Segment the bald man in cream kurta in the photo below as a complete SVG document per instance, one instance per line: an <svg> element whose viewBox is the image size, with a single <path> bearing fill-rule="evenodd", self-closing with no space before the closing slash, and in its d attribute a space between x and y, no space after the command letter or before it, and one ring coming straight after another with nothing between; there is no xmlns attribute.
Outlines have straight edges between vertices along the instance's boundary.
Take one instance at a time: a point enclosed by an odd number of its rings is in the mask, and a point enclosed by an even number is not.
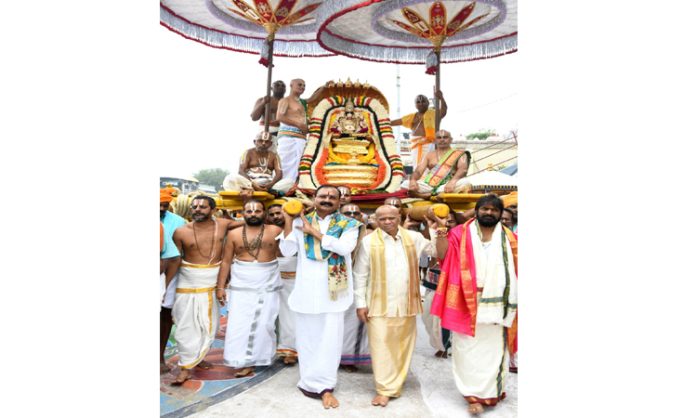
<svg viewBox="0 0 696 418"><path fill-rule="evenodd" d="M392 231L393 235L385 232L383 222L375 232L365 237L361 242L354 269L355 297L358 316L362 319L360 310L367 308L368 336L377 395L371 404L385 406L390 398L399 396L408 371L413 350L415 345L416 327L416 315L422 312L420 296L417 263L422 254L435 255L434 245L417 232L407 230L398 226L398 210L390 207L388 211L393 217L397 227L389 226L385 229ZM373 299L377 295L374 291L379 273L373 263L373 240L383 240L383 262L385 267L386 295L379 304ZM410 260L407 252L409 247L413 249ZM377 214L379 224L381 212L381 207Z"/></svg>

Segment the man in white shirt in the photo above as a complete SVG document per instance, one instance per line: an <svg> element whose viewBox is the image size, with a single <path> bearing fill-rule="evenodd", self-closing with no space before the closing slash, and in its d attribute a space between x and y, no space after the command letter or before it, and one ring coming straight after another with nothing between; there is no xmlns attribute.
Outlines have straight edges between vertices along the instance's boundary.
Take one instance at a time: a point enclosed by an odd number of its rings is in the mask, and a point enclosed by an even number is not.
<svg viewBox="0 0 696 418"><path fill-rule="evenodd" d="M338 213L340 191L334 186L324 185L316 189L314 203L316 210L306 216L302 213L295 220L283 209L285 220L284 233L280 240L280 251L287 257L298 254L295 286L288 300L289 308L296 313L296 347L299 358L300 380L297 387L307 396L322 399L324 408L337 408L339 403L332 393L336 385L343 341L344 313L353 303L352 261L351 254L357 243L360 223Z"/></svg>
<svg viewBox="0 0 696 418"><path fill-rule="evenodd" d="M367 324L369 344L377 395L372 401L373 406L387 406L389 399L399 396L408 371L415 343L416 331L416 315L422 313L418 260L422 254L435 255L434 245L418 232L407 230L400 226L400 217L399 210L391 206L380 206L376 212L377 223L379 227L375 232L365 237L360 244L354 271L356 305L358 318Z"/></svg>

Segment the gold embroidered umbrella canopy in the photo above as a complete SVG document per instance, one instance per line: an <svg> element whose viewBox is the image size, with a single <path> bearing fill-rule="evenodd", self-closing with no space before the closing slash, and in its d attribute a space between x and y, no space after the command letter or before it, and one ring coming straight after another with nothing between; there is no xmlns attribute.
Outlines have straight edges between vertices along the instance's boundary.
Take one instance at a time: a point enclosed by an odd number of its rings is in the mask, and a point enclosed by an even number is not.
<svg viewBox="0 0 696 418"><path fill-rule="evenodd" d="M268 132L270 117L270 95L273 60L273 55L292 57L317 57L335 55L325 50L316 42L317 11L325 0L160 0L160 23L167 28L187 38L212 47L247 53L261 53L260 63L268 67L266 90L267 101L264 118L264 131Z"/></svg>
<svg viewBox="0 0 696 418"><path fill-rule="evenodd" d="M440 63L451 63L491 58L517 51L517 0L448 0L442 1L418 0L333 0L328 2L317 12L318 28L317 40L322 47L329 51L350 57L373 61L408 64L426 64L426 73L436 75L435 88L440 91ZM437 130L440 122L438 97L435 101Z"/></svg>

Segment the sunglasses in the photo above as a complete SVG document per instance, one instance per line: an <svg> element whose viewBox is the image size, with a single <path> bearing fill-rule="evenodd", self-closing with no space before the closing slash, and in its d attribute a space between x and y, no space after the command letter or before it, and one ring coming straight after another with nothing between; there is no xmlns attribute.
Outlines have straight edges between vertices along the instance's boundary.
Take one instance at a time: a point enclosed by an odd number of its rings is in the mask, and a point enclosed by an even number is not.
<svg viewBox="0 0 696 418"><path fill-rule="evenodd" d="M342 215L351 216L359 215L362 213L359 211L347 211L342 213L344 214Z"/></svg>

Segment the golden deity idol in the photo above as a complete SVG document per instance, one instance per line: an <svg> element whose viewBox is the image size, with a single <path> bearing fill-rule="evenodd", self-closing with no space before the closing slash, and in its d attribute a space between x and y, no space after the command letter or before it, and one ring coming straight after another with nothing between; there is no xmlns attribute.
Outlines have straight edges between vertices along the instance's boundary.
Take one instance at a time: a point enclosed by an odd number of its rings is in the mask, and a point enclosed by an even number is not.
<svg viewBox="0 0 696 418"><path fill-rule="evenodd" d="M367 156L374 155L374 152L370 153L370 146L374 147L367 123L361 113L356 113L352 99L348 99L342 112L337 114L335 119L330 128L331 154L333 154L330 162L335 162L353 164L369 164L373 158L366 158Z"/></svg>

